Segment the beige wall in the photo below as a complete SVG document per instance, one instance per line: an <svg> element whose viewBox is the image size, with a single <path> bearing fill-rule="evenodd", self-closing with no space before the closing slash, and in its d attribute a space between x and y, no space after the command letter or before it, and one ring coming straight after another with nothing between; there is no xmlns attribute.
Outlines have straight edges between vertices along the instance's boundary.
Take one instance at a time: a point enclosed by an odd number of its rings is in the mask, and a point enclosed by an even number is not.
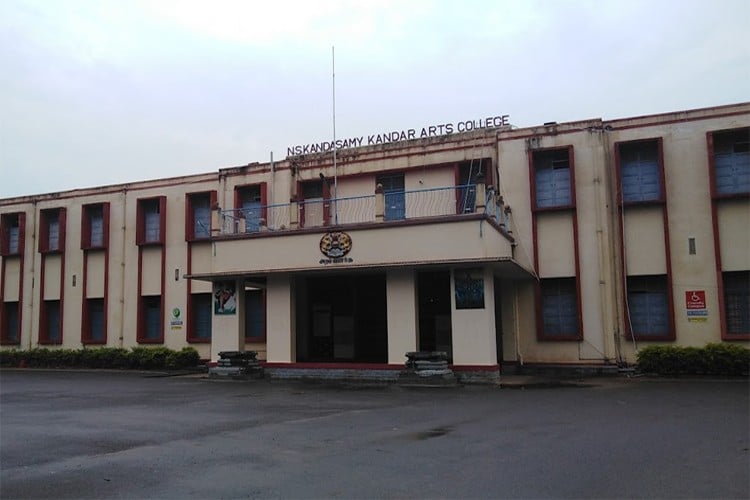
<svg viewBox="0 0 750 500"><path fill-rule="evenodd" d="M473 221L351 229L353 263L334 264L339 271L377 266L388 268L389 362L402 362L403 352L416 346L413 300L413 268L423 264L484 266L483 262L510 258L531 270L535 244L538 248L540 277L574 275L576 242L579 255L583 340L579 342L537 341L534 279L513 281L502 275L503 346L506 360L559 363L598 362L617 359L619 344L623 360L634 362L636 345L624 339L622 258L630 275L663 274L671 265L677 345L700 345L721 340L714 232L718 233L722 266L725 271L750 269L750 201L721 201L716 204L717 229L713 225L706 133L750 125L750 104L606 122L591 120L553 126L480 133L431 139L417 144L397 144L339 152L339 196L372 195L378 171L404 171L406 191L454 185L454 162L489 157L496 161L500 194L512 210L514 245L485 222ZM186 330L169 330L169 313L174 307L186 312L188 285L184 273L241 275L324 269L318 247L322 232L193 243L190 265L185 237L185 194L216 189L221 208L233 207L234 186L266 182L269 203L287 203L300 180L318 179L319 172L333 178L330 154L297 159L294 172L290 161L263 164L224 169L216 173L0 201L0 213L26 213L25 267L21 272L18 257L6 258L4 300L17 300L20 280L23 284L22 348L37 346L40 297L57 298L64 287L64 347L80 347L84 253L79 247L82 204L110 202L110 231L108 269L102 252L89 252L87 266L87 297L108 296L107 346L136 346L139 272L144 294L164 294L164 345L175 349L187 345ZM626 208L624 218L624 256L620 254L620 216L616 207L614 149L616 142L662 137L663 145L670 256L665 245L662 212L659 207ZM532 230L528 148L574 147L576 211L538 216L536 242ZM271 361L294 361L293 275L272 273L268 279L268 343L247 345L231 331L229 344L261 351ZM490 306L483 311L454 311L454 353L458 364L494 364L494 317ZM166 195L166 245L143 248L142 270L138 268L139 249L135 242L137 199ZM48 208L67 208L64 276L60 256L37 253L39 211ZM686 290L706 290L709 316L705 323L688 323L683 298ZM214 326L215 345L195 344L203 357L215 357L227 326L239 328L239 319L220 318ZM191 286L193 293L210 293L211 283L195 280ZM374 220L374 206L361 209L361 221ZM695 238L697 254L688 254L688 238ZM444 198L444 209L449 212L455 199ZM43 257L46 263L44 283L39 276ZM573 221L578 227L578 242L573 241ZM104 273L108 274L108 290L104 290ZM407 201L407 216L415 213Z"/></svg>

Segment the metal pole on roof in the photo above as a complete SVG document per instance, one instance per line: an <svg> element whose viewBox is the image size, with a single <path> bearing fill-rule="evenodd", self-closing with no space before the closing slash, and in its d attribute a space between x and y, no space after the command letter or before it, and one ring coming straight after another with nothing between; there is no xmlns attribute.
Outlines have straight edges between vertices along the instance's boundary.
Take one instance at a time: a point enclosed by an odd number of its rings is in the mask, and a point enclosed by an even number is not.
<svg viewBox="0 0 750 500"><path fill-rule="evenodd" d="M334 217L335 225L338 225L338 216L337 201L338 196L337 187L337 159L336 136L336 121L335 92L335 47L332 45L332 95L333 141L333 157L334 179Z"/></svg>

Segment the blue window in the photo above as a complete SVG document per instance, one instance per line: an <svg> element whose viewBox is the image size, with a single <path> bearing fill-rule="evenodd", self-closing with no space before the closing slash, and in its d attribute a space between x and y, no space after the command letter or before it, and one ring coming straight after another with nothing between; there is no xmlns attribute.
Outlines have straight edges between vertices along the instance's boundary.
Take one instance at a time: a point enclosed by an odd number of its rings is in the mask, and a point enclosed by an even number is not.
<svg viewBox="0 0 750 500"><path fill-rule="evenodd" d="M716 193L720 195L728 195L750 193L750 129L741 129L724 132L713 133L713 144Z"/></svg>
<svg viewBox="0 0 750 500"><path fill-rule="evenodd" d="M627 309L632 335L637 338L662 337L669 337L669 316L667 282L666 276L627 276Z"/></svg>
<svg viewBox="0 0 750 500"><path fill-rule="evenodd" d="M20 343L19 330L18 302L5 302L3 305L3 315L2 336L2 343L7 344L16 344Z"/></svg>
<svg viewBox="0 0 750 500"><path fill-rule="evenodd" d="M239 197L239 206L242 215L245 219L245 228L246 232L256 232L260 231L263 212L263 208L261 188L258 184L258 186L245 186L239 189L238 195Z"/></svg>
<svg viewBox="0 0 750 500"><path fill-rule="evenodd" d="M622 144L619 146L620 164L620 180L622 192L622 203L660 200L662 191L660 171L658 142L655 140Z"/></svg>
<svg viewBox="0 0 750 500"><path fill-rule="evenodd" d="M102 247L104 244L104 228L103 211L101 205L90 207L89 215L90 227L90 245L93 247Z"/></svg>
<svg viewBox="0 0 750 500"><path fill-rule="evenodd" d="M383 189L385 207L384 220L399 220L405 218L405 199L404 174L395 174L393 175L381 176L377 178L377 183L382 185Z"/></svg>
<svg viewBox="0 0 750 500"><path fill-rule="evenodd" d="M579 337L577 294L575 278L556 278L554 279L543 279L540 284L541 288L542 314L543 329L542 331L543 337L551 338L560 337Z"/></svg>
<svg viewBox="0 0 750 500"><path fill-rule="evenodd" d="M212 332L212 293L191 294L191 311L192 329L190 337L192 341L210 341Z"/></svg>
<svg viewBox="0 0 750 500"><path fill-rule="evenodd" d="M143 331L140 337L143 340L147 340L151 341L156 340L160 340L162 335L162 329L161 296L141 296L143 311Z"/></svg>
<svg viewBox="0 0 750 500"><path fill-rule="evenodd" d="M570 166L569 149L564 149L534 152L533 157L534 173L536 197L535 202L537 208L566 207L572 205L571 172Z"/></svg>
<svg viewBox="0 0 750 500"><path fill-rule="evenodd" d="M211 236L211 217L210 196L205 196L203 197L197 197L192 201L193 215L194 237L197 238L206 238Z"/></svg>
<svg viewBox="0 0 750 500"><path fill-rule="evenodd" d="M43 325L44 331L43 330L44 337L42 340L48 343L61 343L60 314L60 300L48 300L44 301L44 305L46 320L45 324Z"/></svg>
<svg viewBox="0 0 750 500"><path fill-rule="evenodd" d="M88 341L93 342L102 342L105 340L104 319L104 299L100 298L96 298L94 299L87 299L89 329L88 334Z"/></svg>
<svg viewBox="0 0 750 500"><path fill-rule="evenodd" d="M736 271L734 272L724 272L723 276L724 302L726 330L726 335L746 335L750 334L750 271Z"/></svg>
<svg viewBox="0 0 750 500"><path fill-rule="evenodd" d="M264 291L260 289L247 289L245 293L246 316L245 317L245 340L249 342L265 341L265 308Z"/></svg>

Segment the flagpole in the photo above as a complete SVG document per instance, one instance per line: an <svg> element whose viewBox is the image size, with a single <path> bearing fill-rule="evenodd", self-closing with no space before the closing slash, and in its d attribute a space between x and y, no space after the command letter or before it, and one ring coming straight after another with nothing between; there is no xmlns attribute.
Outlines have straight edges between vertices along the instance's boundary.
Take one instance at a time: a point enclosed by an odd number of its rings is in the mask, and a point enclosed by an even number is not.
<svg viewBox="0 0 750 500"><path fill-rule="evenodd" d="M334 179L334 215L335 225L338 225L338 209L337 204L338 200L337 181L337 159L336 136L336 121L335 92L335 47L332 45L332 106L333 138L333 157Z"/></svg>

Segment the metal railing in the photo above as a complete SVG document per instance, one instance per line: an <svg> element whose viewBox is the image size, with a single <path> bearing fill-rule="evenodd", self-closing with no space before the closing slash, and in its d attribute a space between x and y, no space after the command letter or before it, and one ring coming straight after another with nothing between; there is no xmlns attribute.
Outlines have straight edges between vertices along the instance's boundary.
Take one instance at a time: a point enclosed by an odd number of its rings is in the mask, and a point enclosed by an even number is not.
<svg viewBox="0 0 750 500"><path fill-rule="evenodd" d="M290 204L275 204L252 208L224 210L220 212L220 234L232 234L253 233L263 231L278 231L285 230L290 228Z"/></svg>
<svg viewBox="0 0 750 500"><path fill-rule="evenodd" d="M249 208L225 210L219 212L219 235L254 233L268 231L279 231L328 225L340 225L371 222L378 220L377 207L378 194L372 195L346 197L327 199L314 199ZM420 189L405 191L391 190L383 193L383 209L382 220L388 221L468 214L477 213L477 186L473 184L463 185ZM490 189L487 194L484 212L510 231L510 212L499 197Z"/></svg>

